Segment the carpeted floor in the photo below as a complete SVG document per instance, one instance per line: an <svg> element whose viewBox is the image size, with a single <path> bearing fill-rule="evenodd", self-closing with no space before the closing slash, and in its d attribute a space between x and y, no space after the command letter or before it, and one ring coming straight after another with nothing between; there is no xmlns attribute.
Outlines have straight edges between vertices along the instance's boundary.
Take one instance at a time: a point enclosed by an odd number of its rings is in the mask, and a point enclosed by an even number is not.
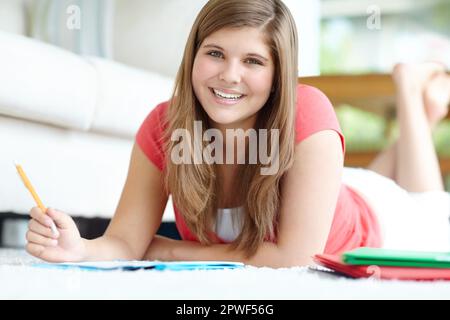
<svg viewBox="0 0 450 320"><path fill-rule="evenodd" d="M358 280L346 278L307 268L293 268L277 269L248 267L237 270L193 271L153 271L145 270L129 272L119 271L99 272L72 270L56 270L31 267L30 263L38 261L22 250L0 249L0 299L188 299L311 299L450 299L450 281L422 282L406 281L387 281L371 279Z"/></svg>

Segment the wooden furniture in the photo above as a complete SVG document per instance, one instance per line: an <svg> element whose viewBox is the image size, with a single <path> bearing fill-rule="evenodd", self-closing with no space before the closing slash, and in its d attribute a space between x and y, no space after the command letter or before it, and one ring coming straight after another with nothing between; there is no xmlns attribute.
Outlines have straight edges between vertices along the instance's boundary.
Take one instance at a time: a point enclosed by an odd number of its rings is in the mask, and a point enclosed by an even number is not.
<svg viewBox="0 0 450 320"><path fill-rule="evenodd" d="M372 112L381 115L391 122L395 117L395 88L390 74L363 74L359 75L331 75L299 78L298 82L316 87L325 93L335 107L340 104L346 103L358 108ZM357 166L366 167L375 157L377 152L346 152L345 166ZM441 171L445 175L450 173L450 158L440 158ZM450 118L450 113L446 118Z"/></svg>

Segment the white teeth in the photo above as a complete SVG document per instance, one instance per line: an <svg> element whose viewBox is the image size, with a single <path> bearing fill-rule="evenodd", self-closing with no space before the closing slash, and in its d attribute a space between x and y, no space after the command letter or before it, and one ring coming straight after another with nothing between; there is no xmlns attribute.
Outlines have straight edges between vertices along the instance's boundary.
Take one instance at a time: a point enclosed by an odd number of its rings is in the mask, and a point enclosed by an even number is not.
<svg viewBox="0 0 450 320"><path fill-rule="evenodd" d="M244 95L228 94L215 89L213 89L214 92L216 96L218 96L222 98L231 99L238 99L242 97Z"/></svg>

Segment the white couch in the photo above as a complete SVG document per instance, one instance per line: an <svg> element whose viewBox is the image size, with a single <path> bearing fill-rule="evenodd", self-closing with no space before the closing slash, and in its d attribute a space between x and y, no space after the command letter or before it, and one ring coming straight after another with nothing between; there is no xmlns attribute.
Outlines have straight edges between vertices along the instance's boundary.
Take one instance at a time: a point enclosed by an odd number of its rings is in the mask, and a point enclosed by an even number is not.
<svg viewBox="0 0 450 320"><path fill-rule="evenodd" d="M16 174L13 161L21 163L44 203L79 217L97 217L110 218L114 213L126 176L134 134L144 118L156 104L169 98L186 39L197 13L206 1L161 0L115 0L112 24L114 61L105 59L77 55L69 51L26 37L26 2L18 0L3 0L0 4L0 17L9 17L0 21L0 212L10 212L26 214L34 202ZM300 2L289 0L288 4L296 16L301 40L301 69L304 75L318 73L318 38L319 20L318 1ZM173 221L172 206L169 202L164 215L164 221Z"/></svg>
<svg viewBox="0 0 450 320"><path fill-rule="evenodd" d="M46 205L59 208L77 216L92 216L111 217L125 179L133 137L141 121L156 104L169 98L173 82L172 78L153 73L145 72L106 60L92 57L81 57L62 49L24 37L0 32L0 48L2 58L0 62L0 84L0 113L4 115L0 117L0 144L2 152L0 163L2 180L0 184L0 210L21 213L26 213L33 204L31 197L23 187L14 170L13 161L21 163Z"/></svg>

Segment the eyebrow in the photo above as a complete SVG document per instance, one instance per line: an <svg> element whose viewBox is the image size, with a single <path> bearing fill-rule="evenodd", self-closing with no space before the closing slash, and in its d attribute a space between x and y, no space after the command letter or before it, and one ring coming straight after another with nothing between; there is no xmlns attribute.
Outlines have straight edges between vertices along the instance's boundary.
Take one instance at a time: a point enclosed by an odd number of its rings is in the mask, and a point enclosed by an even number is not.
<svg viewBox="0 0 450 320"><path fill-rule="evenodd" d="M253 53L248 53L247 56L251 56L258 57L266 62L270 60L266 58L265 57L260 55L261 54ZM223 48L217 45L211 44L206 44L208 45L204 45L203 48L216 48L220 50L225 51Z"/></svg>

